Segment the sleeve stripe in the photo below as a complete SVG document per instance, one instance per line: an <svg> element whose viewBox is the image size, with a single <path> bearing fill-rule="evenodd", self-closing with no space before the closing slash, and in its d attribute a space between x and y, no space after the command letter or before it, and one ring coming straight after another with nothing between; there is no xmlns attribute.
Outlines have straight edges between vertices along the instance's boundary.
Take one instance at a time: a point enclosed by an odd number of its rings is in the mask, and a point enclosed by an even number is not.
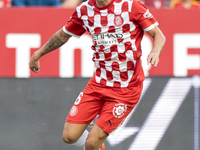
<svg viewBox="0 0 200 150"><path fill-rule="evenodd" d="M66 30L65 26L63 26L63 31L67 34L68 34L77 38L80 38L80 36L74 34Z"/></svg>
<svg viewBox="0 0 200 150"><path fill-rule="evenodd" d="M157 23L156 21L155 23L144 29L142 30L147 31L148 31L159 25L158 21Z"/></svg>

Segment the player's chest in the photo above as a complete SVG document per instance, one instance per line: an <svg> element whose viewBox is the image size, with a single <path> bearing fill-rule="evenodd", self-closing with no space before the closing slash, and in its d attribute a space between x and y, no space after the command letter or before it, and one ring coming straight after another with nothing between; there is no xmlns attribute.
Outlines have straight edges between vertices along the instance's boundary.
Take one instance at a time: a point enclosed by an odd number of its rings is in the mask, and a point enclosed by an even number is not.
<svg viewBox="0 0 200 150"><path fill-rule="evenodd" d="M130 24L130 16L129 12L122 12L121 14L113 13L106 13L96 14L92 16L85 16L83 20L84 24L87 28L91 34L96 34L104 32L116 32L116 30L120 30L125 25Z"/></svg>

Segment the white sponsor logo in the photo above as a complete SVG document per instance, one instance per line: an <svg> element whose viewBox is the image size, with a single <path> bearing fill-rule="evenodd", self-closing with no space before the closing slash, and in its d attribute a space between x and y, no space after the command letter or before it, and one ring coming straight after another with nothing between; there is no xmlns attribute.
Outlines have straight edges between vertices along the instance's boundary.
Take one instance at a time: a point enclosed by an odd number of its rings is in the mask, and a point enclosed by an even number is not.
<svg viewBox="0 0 200 150"><path fill-rule="evenodd" d="M93 35L93 41L96 42L97 45L109 45L116 44L118 43L117 39L121 39L123 38L123 34L109 33L102 33L104 34L99 34Z"/></svg>
<svg viewBox="0 0 200 150"><path fill-rule="evenodd" d="M31 48L39 48L41 45L41 38L40 34L25 34L11 33L6 35L6 46L9 48L16 48L16 74L15 72L16 77L21 78L25 78L30 76L30 72L28 64L29 62Z"/></svg>
<svg viewBox="0 0 200 150"><path fill-rule="evenodd" d="M199 70L200 68L200 56L197 52L197 54L188 54L188 49L190 48L195 49L199 49L200 47L200 41L199 43L200 38L200 34L186 34L178 33L180 34L175 34L173 38L175 44L174 45L174 52L173 50L174 56L174 76L188 76L188 70Z"/></svg>

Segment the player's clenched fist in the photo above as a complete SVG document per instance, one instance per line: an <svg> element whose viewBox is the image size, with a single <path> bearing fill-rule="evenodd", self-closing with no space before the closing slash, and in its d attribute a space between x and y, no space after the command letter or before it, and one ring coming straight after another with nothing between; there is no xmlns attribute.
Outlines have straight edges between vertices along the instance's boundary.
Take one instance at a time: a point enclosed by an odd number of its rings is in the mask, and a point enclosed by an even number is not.
<svg viewBox="0 0 200 150"><path fill-rule="evenodd" d="M32 71L36 73L39 72L40 65L39 60L36 56L36 53L34 53L31 58L29 63L29 67Z"/></svg>
<svg viewBox="0 0 200 150"><path fill-rule="evenodd" d="M149 65L150 64L155 66L153 67L157 67L157 66L159 62L159 55L156 53L150 53L147 58L147 64Z"/></svg>

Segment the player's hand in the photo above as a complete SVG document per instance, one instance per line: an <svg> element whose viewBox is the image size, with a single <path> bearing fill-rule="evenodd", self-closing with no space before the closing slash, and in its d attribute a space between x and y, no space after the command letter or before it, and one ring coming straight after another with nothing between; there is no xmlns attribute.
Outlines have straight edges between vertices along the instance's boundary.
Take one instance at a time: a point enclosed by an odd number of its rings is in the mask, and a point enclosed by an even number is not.
<svg viewBox="0 0 200 150"><path fill-rule="evenodd" d="M159 62L159 55L157 53L153 53L153 52L149 54L147 58L147 64L149 65L150 64L155 66L153 67L157 67L157 66Z"/></svg>
<svg viewBox="0 0 200 150"><path fill-rule="evenodd" d="M29 67L33 72L38 73L39 71L40 66L39 59L36 58L36 53L34 53L30 60L29 65Z"/></svg>

